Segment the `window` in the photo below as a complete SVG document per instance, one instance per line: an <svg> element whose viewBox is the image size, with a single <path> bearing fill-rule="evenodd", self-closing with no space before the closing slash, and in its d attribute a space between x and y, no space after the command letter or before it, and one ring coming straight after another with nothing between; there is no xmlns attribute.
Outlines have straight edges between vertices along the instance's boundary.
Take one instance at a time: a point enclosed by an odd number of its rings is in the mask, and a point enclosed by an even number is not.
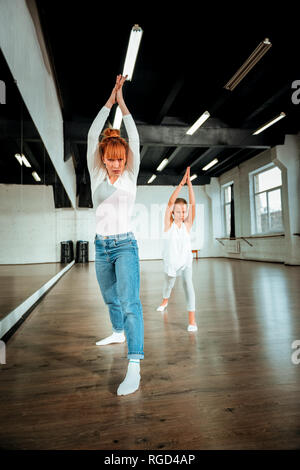
<svg viewBox="0 0 300 470"><path fill-rule="evenodd" d="M254 229L255 233L263 233L274 232L283 230L282 203L282 183L281 170L277 167L273 166L270 168L265 170L252 173L253 203L254 209Z"/></svg>
<svg viewBox="0 0 300 470"><path fill-rule="evenodd" d="M233 193L233 184L232 182L222 186L223 213L224 227L224 235L227 237L235 237L234 228L234 216Z"/></svg>

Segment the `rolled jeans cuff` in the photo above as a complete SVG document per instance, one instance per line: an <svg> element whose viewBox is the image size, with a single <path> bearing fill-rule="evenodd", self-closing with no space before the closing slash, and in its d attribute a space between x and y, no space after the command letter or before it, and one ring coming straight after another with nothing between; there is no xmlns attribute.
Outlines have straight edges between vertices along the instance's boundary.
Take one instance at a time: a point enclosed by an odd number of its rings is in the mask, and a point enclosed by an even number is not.
<svg viewBox="0 0 300 470"><path fill-rule="evenodd" d="M115 329L113 326L112 328L113 332L118 333L124 333L124 328L120 329Z"/></svg>
<svg viewBox="0 0 300 470"><path fill-rule="evenodd" d="M144 354L138 353L129 353L127 356L128 359L144 359Z"/></svg>

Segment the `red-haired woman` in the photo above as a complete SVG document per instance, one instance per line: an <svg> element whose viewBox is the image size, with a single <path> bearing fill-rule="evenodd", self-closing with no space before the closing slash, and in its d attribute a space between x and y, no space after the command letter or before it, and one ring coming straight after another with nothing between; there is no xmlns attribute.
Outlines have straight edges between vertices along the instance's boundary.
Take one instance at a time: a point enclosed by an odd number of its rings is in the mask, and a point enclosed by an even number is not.
<svg viewBox="0 0 300 470"><path fill-rule="evenodd" d="M182 180L171 196L166 209L164 223L164 247L163 251L164 271L165 277L163 291L163 300L161 304L157 309L159 311L164 311L168 304L168 300L175 283L177 276L182 276L183 285L186 297L187 308L189 316L189 320L188 331L197 331L197 327L195 319L195 294L192 279L192 264L193 258L191 250L190 233L195 217L195 198L193 188L190 179L190 168L188 167ZM188 204L186 200L178 197L181 189L187 182L189 193L189 210L187 214Z"/></svg>
<svg viewBox="0 0 300 470"><path fill-rule="evenodd" d="M115 343L123 343L127 338L129 364L124 381L120 384L117 391L117 395L126 395L132 393L139 388L140 378L140 359L144 358L143 348L144 336L143 313L139 295L140 281L139 259L137 242L131 230L130 220L136 196L136 183L139 170L140 159L139 148L139 137L135 123L123 99L122 88L126 77L118 75L115 86L112 91L111 95L94 120L88 134L87 162L90 174L93 203L96 208L95 265L97 278L104 301L108 307L113 331L110 336L96 343L100 346ZM99 135L104 126L112 107L117 102L120 107L129 142L122 138L118 129L105 128L102 139L99 143Z"/></svg>

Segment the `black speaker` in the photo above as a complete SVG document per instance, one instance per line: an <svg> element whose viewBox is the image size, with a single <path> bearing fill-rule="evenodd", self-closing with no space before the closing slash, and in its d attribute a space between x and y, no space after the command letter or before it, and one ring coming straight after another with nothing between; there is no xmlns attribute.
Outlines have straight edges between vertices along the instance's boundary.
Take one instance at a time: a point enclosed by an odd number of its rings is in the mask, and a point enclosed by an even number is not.
<svg viewBox="0 0 300 470"><path fill-rule="evenodd" d="M88 263L89 261L88 250L89 242L80 240L81 241L77 241L76 248L76 263Z"/></svg>
<svg viewBox="0 0 300 470"><path fill-rule="evenodd" d="M65 241L61 242L61 263L68 263L72 261L74 259L74 255L73 242L72 240L68 240L70 241Z"/></svg>

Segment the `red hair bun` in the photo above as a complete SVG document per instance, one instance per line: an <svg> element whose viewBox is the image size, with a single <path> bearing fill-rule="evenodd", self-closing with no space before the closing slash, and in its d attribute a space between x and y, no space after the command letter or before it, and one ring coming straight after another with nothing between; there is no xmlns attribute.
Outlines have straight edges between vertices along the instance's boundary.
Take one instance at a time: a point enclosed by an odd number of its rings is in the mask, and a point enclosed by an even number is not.
<svg viewBox="0 0 300 470"><path fill-rule="evenodd" d="M120 137L120 130L116 129L115 129L108 128L103 131L104 138L109 138L118 137L116 138Z"/></svg>

